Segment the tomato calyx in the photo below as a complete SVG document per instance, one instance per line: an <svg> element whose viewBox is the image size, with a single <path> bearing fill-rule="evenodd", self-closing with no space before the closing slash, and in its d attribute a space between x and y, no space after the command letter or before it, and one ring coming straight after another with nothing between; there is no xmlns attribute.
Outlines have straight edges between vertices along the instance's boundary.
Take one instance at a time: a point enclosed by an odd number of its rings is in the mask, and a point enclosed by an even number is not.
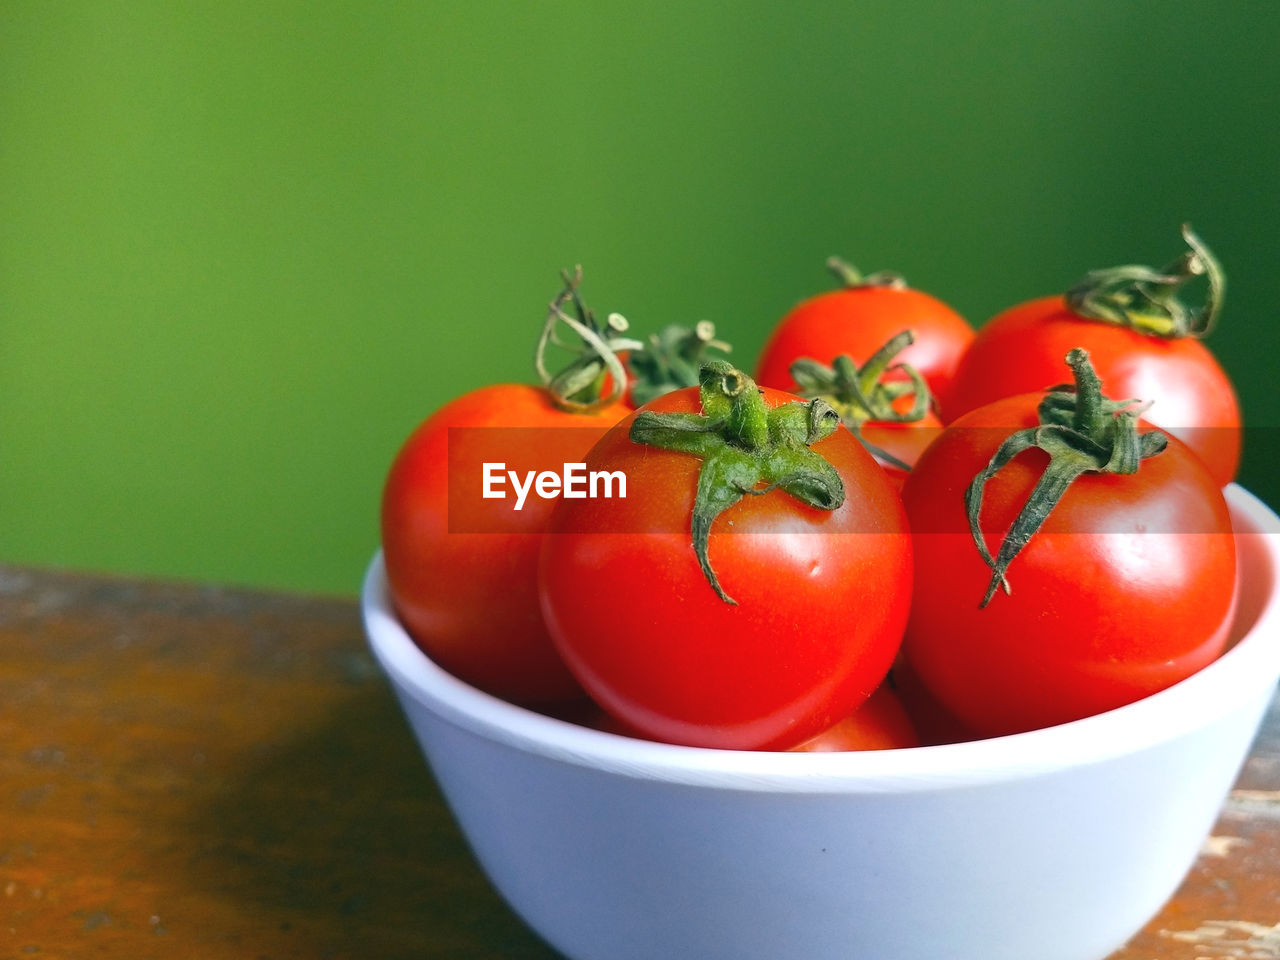
<svg viewBox="0 0 1280 960"><path fill-rule="evenodd" d="M1136 265L1127 265L1092 271L1066 293L1066 301L1071 310L1082 317L1129 327L1148 335L1168 339L1187 337L1201 338L1207 335L1216 323L1225 290L1225 277L1220 264L1204 244L1185 223L1180 229L1189 249L1162 270ZM1204 304L1197 309L1190 308L1177 297L1184 284L1203 276L1209 281Z"/></svg>
<svg viewBox="0 0 1280 960"><path fill-rule="evenodd" d="M827 259L826 268L835 275L837 279L845 289L855 289L867 287L880 287L904 291L909 286L902 275L892 271L880 271L864 276L856 267L836 255Z"/></svg>
<svg viewBox="0 0 1280 960"><path fill-rule="evenodd" d="M557 408L570 412L590 413L608 406L620 399L626 388L627 374L617 353L643 347L641 342L623 335L630 325L620 313L610 313L603 324L598 321L594 312L587 308L579 292L582 276L582 266L576 266L573 272L561 270L564 287L550 304L535 350L535 369ZM553 346L568 350L575 356L561 369L553 374L548 366L548 349ZM560 323L567 326L580 338L577 344L565 343L556 335ZM572 304L573 316L566 312L566 306ZM610 384L609 392L603 389L607 380Z"/></svg>
<svg viewBox="0 0 1280 960"><path fill-rule="evenodd" d="M722 601L737 605L721 585L709 559L709 536L713 520L747 495L765 495L776 489L803 503L821 510L836 510L845 500L844 484L833 465L808 447L831 434L840 424L839 414L822 399L788 402L770 410L754 380L723 360L704 362L698 379L702 413L640 411L634 419L629 434L630 441L692 455L701 459L691 523L694 550L705 578Z"/></svg>
<svg viewBox="0 0 1280 960"><path fill-rule="evenodd" d="M731 345L715 338L715 326L710 320L702 320L691 328L676 324L669 325L657 333L651 335L642 347L628 355L628 365L634 380L631 387L632 398L638 407L655 398L678 389L699 385L699 370L709 351L731 352Z"/></svg>
<svg viewBox="0 0 1280 960"><path fill-rule="evenodd" d="M1085 350L1076 348L1065 357L1074 377L1074 384L1052 387L1038 405L1039 425L1013 433L1004 440L985 468L976 475L964 494L970 531L981 557L993 572L980 607L986 607L999 587L1007 594L1012 592L1005 571L1052 511L1072 482L1085 473L1134 474L1141 461L1164 451L1169 437L1159 430L1138 434L1138 417L1146 407L1135 400L1114 401L1102 395L1101 384ZM1003 539L995 556L990 553L979 522L985 484L1018 454L1035 447L1047 453L1051 459Z"/></svg>
<svg viewBox="0 0 1280 960"><path fill-rule="evenodd" d="M842 421L873 455L898 469L910 470L910 466L888 452L873 445L862 436L861 427L867 423L910 423L922 420L930 408L932 397L925 380L912 365L893 362L895 357L915 341L911 330L903 330L880 347L860 368L849 355L838 355L829 366L808 358L798 358L789 368L790 374L805 399L822 398L836 410ZM886 374L900 371L908 380L885 380ZM901 409L903 397L911 397L911 406L905 410Z"/></svg>

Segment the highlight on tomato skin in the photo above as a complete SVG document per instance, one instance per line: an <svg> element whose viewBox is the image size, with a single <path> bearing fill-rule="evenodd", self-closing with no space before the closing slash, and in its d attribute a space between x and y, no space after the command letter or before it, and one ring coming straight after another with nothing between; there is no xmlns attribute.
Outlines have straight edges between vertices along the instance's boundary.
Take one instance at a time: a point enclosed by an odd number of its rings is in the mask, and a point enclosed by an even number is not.
<svg viewBox="0 0 1280 960"><path fill-rule="evenodd" d="M839 507L827 511L799 503L780 488L745 496L714 518L706 552L728 602L713 588L692 544L690 526L703 460L686 453L631 441L632 424L647 411L693 416L703 408L697 389L668 393L617 425L587 455L588 470L620 470L629 477L627 499L560 501L543 544L539 573L544 618L558 650L585 690L611 715L646 738L671 743L729 749L785 749L850 715L882 682L899 648L911 594L911 542L899 496L876 462L847 430L838 429L811 445L836 471L848 493ZM766 389L760 395L770 411L799 400L793 395Z"/></svg>

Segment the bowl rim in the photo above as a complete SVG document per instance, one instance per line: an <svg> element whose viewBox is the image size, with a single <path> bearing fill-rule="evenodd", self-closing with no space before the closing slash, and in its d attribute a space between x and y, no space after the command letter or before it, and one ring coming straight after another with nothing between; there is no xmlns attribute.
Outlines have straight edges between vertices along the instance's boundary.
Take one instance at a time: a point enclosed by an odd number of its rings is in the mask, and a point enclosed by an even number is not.
<svg viewBox="0 0 1280 960"><path fill-rule="evenodd" d="M658 743L589 728L513 704L474 688L437 666L410 638L392 612L381 551L376 551L368 566L361 591L362 615L371 650L403 700L418 704L454 726L523 752L628 777L728 789L777 792L877 792L929 789L1019 778L1106 760L1155 746L1204 727L1236 709L1254 709L1265 693L1269 700L1280 674L1280 519L1265 503L1235 483L1224 489L1237 535L1260 537L1257 552L1272 587L1251 628L1217 660L1177 684L1129 705L1061 725L1006 736L955 743L872 751L817 753L729 750Z"/></svg>

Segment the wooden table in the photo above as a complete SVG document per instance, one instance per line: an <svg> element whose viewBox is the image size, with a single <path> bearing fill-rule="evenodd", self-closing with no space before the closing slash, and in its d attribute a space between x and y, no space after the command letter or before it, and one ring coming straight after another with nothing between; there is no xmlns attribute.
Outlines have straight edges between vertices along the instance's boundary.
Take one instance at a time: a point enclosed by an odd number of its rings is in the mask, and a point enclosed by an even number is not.
<svg viewBox="0 0 1280 960"><path fill-rule="evenodd" d="M180 958L311 958L501 960L556 957L504 907L471 860L384 680L366 650L356 602L0 566L0 960L47 957ZM1280 704L1275 706L1209 841L1175 900L1114 960L1280 958Z"/></svg>

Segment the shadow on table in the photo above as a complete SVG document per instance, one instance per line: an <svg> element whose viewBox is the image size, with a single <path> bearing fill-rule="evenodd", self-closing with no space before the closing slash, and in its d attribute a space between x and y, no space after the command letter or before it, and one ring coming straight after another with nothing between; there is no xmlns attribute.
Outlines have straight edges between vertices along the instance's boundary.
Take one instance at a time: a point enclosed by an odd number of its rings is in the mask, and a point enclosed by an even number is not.
<svg viewBox="0 0 1280 960"><path fill-rule="evenodd" d="M452 960L553 960L557 957L511 913L483 877L459 833L391 693L378 679L353 686L353 695L336 706L327 720L302 736L263 750L232 782L221 784L191 824L193 881L219 898L230 898L254 932L254 954L373 960L445 958Z"/></svg>

